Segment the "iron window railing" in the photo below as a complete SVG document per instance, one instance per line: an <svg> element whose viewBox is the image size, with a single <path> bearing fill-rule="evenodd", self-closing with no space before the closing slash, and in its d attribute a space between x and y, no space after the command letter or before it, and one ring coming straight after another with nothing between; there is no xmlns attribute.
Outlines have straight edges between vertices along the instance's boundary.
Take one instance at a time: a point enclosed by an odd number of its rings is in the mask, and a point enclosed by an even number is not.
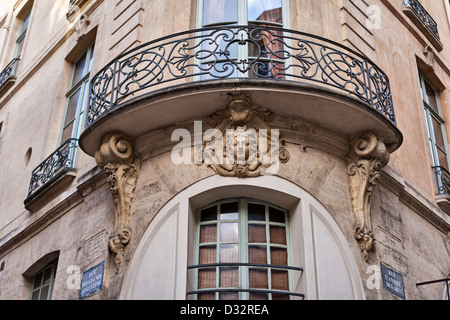
<svg viewBox="0 0 450 320"><path fill-rule="evenodd" d="M90 81L89 108L86 121L86 127L120 105L129 97L135 98L167 87L169 83L176 85L185 83L187 79L193 81L204 81L237 78L275 79L281 81L292 81L323 85L354 96L369 105L389 120L392 124L396 125L394 110L389 80L386 74L367 58L352 50L338 43L321 37L282 28L256 25L246 26L224 26L203 28L179 33L161 38L142 45L120 56L107 65ZM244 51L248 52L246 56L239 55Z"/></svg>
<svg viewBox="0 0 450 320"><path fill-rule="evenodd" d="M438 194L445 194L450 195L450 173L444 167L440 166L434 166L433 168L435 172L437 186Z"/></svg>
<svg viewBox="0 0 450 320"><path fill-rule="evenodd" d="M55 179L67 169L74 169L74 163L75 155L78 143L78 139L69 139L64 143L54 152L37 167L33 170L28 192L28 198L46 185Z"/></svg>
<svg viewBox="0 0 450 320"><path fill-rule="evenodd" d="M435 21L427 11L418 0L403 0L403 4L410 7L414 12L417 16L424 24L428 29L436 38L440 40L437 24Z"/></svg>
<svg viewBox="0 0 450 320"><path fill-rule="evenodd" d="M267 294L284 295L288 296L304 298L306 294L291 292L292 291L270 289L264 288L225 288L222 287L218 288L205 288L194 290L187 292L188 297L189 296L208 293L235 293L244 292L260 294ZM204 264L188 266L187 270L207 268L228 267L244 267L248 268L250 267L255 268L270 269L288 271L292 271L303 272L303 268L298 267L286 266L282 266L266 264L238 263L215 263L211 264Z"/></svg>
<svg viewBox="0 0 450 320"><path fill-rule="evenodd" d="M16 58L12 60L0 74L0 89L10 80L15 78L16 73L18 64L20 60L19 58Z"/></svg>

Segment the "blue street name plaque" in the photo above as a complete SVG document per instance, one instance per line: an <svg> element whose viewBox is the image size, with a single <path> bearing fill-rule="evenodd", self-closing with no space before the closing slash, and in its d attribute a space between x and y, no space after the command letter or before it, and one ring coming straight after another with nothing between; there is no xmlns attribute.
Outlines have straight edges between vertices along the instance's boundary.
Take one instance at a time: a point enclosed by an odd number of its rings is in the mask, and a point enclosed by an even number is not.
<svg viewBox="0 0 450 320"><path fill-rule="evenodd" d="M402 274L388 267L381 263L380 262L381 268L381 272L382 276L383 286L386 290L394 294L403 299L405 299L405 292Z"/></svg>
<svg viewBox="0 0 450 320"><path fill-rule="evenodd" d="M103 278L105 263L104 261L97 265L84 272L82 277L79 295L80 300L102 289Z"/></svg>

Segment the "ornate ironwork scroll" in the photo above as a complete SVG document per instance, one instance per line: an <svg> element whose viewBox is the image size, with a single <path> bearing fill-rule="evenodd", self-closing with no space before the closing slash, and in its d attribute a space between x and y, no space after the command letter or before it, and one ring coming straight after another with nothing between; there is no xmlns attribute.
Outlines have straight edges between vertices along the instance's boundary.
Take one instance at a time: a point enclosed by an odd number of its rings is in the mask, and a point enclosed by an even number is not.
<svg viewBox="0 0 450 320"><path fill-rule="evenodd" d="M438 166L433 167L433 168L435 172L438 194L445 194L450 195L450 173L444 167Z"/></svg>
<svg viewBox="0 0 450 320"><path fill-rule="evenodd" d="M11 79L15 77L16 72L18 64L20 60L19 58L16 58L12 60L0 74L0 89Z"/></svg>
<svg viewBox="0 0 450 320"><path fill-rule="evenodd" d="M350 192L354 216L354 235L360 246L364 258L367 262L369 254L373 247L374 237L371 222L370 206L372 193L380 178L380 171L389 161L390 155L382 141L374 135L370 133L364 133L354 139L353 146L348 158L347 159L347 167L349 178Z"/></svg>
<svg viewBox="0 0 450 320"><path fill-rule="evenodd" d="M28 197L50 182L58 176L62 172L66 169L74 168L74 163L76 148L77 150L78 140L76 139L69 139L64 143L54 152L37 167L33 170L28 192Z"/></svg>
<svg viewBox="0 0 450 320"><path fill-rule="evenodd" d="M215 79L245 78L270 79L320 84L354 96L365 102L396 125L396 122L388 76L371 61L358 53L335 42L316 36L291 30L258 25L231 26L204 28L175 34L147 43L120 56L102 69L91 81L89 104L86 127L121 104L132 95L134 97L167 87L172 83L176 85L184 82L178 80L205 81ZM242 57L242 52L248 53Z"/></svg>
<svg viewBox="0 0 450 320"><path fill-rule="evenodd" d="M95 158L98 165L107 174L107 178L114 201L115 211L115 236L109 242L109 249L115 256L116 273L118 272L123 258L125 248L131 239L132 233L129 226L130 220L130 209L136 183L140 169L140 160L134 158L133 146L129 138L120 133L110 133L104 137L103 142L99 150L95 153Z"/></svg>

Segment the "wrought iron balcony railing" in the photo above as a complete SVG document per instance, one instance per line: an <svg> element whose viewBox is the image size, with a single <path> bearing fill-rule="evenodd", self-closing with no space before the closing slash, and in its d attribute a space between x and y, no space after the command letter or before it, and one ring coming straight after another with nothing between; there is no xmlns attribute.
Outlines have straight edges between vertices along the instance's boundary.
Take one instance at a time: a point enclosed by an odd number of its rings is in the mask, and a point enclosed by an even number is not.
<svg viewBox="0 0 450 320"><path fill-rule="evenodd" d="M438 166L433 167L433 168L435 172L437 185L438 194L445 194L450 195L450 173L444 167Z"/></svg>
<svg viewBox="0 0 450 320"><path fill-rule="evenodd" d="M280 81L294 81L325 86L356 97L370 106L396 125L389 80L385 73L367 58L340 44L321 37L286 29L257 25L229 26L205 28L179 33L161 38L142 45L120 56L104 67L91 81L86 127L123 103L126 99L135 98L167 87L171 84L176 85L196 81L202 81L239 78L274 79Z"/></svg>
<svg viewBox="0 0 450 320"><path fill-rule="evenodd" d="M0 89L3 88L3 87L7 82L15 77L18 64L20 60L19 58L16 58L12 60L0 74Z"/></svg>
<svg viewBox="0 0 450 320"><path fill-rule="evenodd" d="M269 289L269 283L267 283L267 288L238 288L231 287L227 288L203 288L187 292L188 297L189 296L205 294L226 293L226 294L233 293L247 292L251 294L267 295L285 296L286 298L295 297L304 298L306 294L293 292L285 290L278 290L273 288ZM303 272L303 268L288 266L281 266L266 264L238 263L214 263L212 264L205 264L188 266L188 270L224 268L249 268L266 271L270 269L273 270L288 272L289 271Z"/></svg>
<svg viewBox="0 0 450 320"><path fill-rule="evenodd" d="M54 152L37 167L33 170L28 193L28 198L40 189L54 180L67 169L74 169L74 163L75 155L78 143L78 139L69 139L64 143Z"/></svg>
<svg viewBox="0 0 450 320"><path fill-rule="evenodd" d="M437 24L435 21L427 11L418 0L403 0L403 4L410 7L415 13L417 16L434 36L438 39L440 39Z"/></svg>

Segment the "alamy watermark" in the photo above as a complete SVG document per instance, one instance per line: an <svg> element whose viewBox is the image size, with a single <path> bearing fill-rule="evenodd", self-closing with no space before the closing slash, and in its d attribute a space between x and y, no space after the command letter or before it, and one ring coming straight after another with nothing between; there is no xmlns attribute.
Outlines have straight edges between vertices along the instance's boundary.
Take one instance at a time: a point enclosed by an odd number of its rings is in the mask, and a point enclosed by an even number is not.
<svg viewBox="0 0 450 320"><path fill-rule="evenodd" d="M222 131L216 128L208 129L203 133L203 126L201 121L194 121L194 128L193 139L190 131L186 129L178 129L174 130L171 136L171 141L179 143L172 149L171 156L172 162L177 165L186 164L192 164L201 165L204 163L211 166L230 166L243 167L264 168L262 174L276 174L279 168L280 142L280 131L277 129L258 129L242 127L233 128Z"/></svg>

